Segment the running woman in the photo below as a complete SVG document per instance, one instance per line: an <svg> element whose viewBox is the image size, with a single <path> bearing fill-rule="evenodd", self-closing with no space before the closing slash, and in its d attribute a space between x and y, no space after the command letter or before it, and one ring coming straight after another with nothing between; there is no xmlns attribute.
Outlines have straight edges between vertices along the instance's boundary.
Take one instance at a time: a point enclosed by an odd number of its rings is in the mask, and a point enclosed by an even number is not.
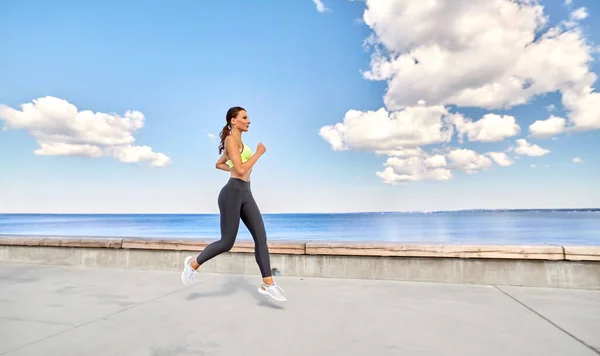
<svg viewBox="0 0 600 356"><path fill-rule="evenodd" d="M221 155L216 164L217 169L230 172L230 178L221 190L218 196L218 203L220 214L220 221L221 239L208 245L195 259L191 256L186 257L181 278L183 285L190 285L194 283L197 270L203 264L209 260L229 250L233 247L238 231L240 219L250 231L255 243L255 258L264 281L258 289L259 293L269 296L278 301L287 301L286 297L281 294L282 290L273 280L271 272L270 259L265 228L261 213L253 197L250 187L250 175L253 167L261 156L267 151L262 143L258 144L256 153L252 153L251 149L242 140L242 133L248 131L250 123L246 110L241 107L233 107L228 110L226 116L226 123L220 135L220 143L218 150Z"/></svg>

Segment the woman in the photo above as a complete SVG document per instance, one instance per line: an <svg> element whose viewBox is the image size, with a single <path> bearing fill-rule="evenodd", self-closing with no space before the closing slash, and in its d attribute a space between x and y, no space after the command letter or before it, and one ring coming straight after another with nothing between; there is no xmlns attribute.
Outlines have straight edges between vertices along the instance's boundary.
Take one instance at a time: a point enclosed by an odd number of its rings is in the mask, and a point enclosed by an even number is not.
<svg viewBox="0 0 600 356"><path fill-rule="evenodd" d="M250 122L246 110L240 107L233 107L226 113L226 124L220 135L219 154L222 154L216 164L216 168L222 170L230 172L230 179L221 190L218 199L220 214L221 239L210 244L194 259L191 255L185 259L183 271L181 277L183 284L189 285L195 282L195 275L198 268L204 263L220 254L228 251L233 247L239 227L240 218L249 230L255 242L255 258L262 276L263 282L258 291L279 301L287 300L281 293L281 289L273 280L271 273L270 260L264 223L260 212L251 192L250 185L250 175L253 167L261 156L266 152L265 146L260 142L254 155L250 148L241 141L242 132L247 132Z"/></svg>

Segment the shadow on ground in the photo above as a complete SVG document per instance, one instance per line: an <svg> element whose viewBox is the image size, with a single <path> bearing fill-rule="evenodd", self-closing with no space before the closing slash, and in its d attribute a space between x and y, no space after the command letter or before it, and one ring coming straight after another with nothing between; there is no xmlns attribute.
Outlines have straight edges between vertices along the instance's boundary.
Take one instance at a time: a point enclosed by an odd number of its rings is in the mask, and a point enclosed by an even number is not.
<svg viewBox="0 0 600 356"><path fill-rule="evenodd" d="M205 298L218 297L229 295L240 292L248 293L256 299L257 305L278 310L286 309L283 306L276 304L276 301L272 301L269 297L259 294L257 290L258 286L250 283L244 276L234 276L222 282L219 289L214 291L200 292L192 292L186 299L189 301Z"/></svg>

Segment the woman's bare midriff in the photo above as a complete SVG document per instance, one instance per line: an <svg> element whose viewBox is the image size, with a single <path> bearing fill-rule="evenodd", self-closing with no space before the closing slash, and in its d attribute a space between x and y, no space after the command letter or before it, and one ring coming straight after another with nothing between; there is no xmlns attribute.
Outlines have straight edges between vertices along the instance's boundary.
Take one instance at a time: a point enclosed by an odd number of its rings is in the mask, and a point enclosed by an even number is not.
<svg viewBox="0 0 600 356"><path fill-rule="evenodd" d="M240 175L233 169L235 168L231 168L230 173L231 178L235 178L244 180L244 181L248 182L250 181L250 177L252 170L253 169L248 170L244 175Z"/></svg>

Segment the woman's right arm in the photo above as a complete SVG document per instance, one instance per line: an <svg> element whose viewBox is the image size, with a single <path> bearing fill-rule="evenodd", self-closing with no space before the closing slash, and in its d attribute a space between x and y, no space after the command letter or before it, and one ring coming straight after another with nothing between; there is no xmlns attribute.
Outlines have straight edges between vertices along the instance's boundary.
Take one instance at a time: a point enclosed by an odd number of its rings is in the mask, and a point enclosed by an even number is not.
<svg viewBox="0 0 600 356"><path fill-rule="evenodd" d="M242 163L240 154L229 154L231 160L233 165L231 169L236 171L238 174L243 175L250 170L260 157L265 151L261 149L257 149L257 150L246 162ZM235 140L228 136L225 140L226 147L228 152L239 152L239 148Z"/></svg>

